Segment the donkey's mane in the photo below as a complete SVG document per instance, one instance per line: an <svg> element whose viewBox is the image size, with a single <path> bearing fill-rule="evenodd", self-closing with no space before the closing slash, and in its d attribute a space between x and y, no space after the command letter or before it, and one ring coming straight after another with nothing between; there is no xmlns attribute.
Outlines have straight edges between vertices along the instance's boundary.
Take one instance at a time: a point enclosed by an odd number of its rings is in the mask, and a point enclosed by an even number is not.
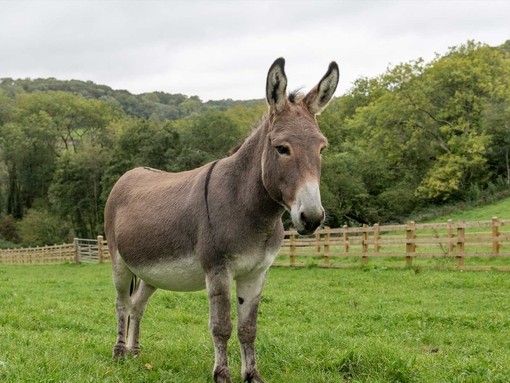
<svg viewBox="0 0 510 383"><path fill-rule="evenodd" d="M302 93L302 88L297 88L299 89L294 90L289 93L288 98L289 102L295 104L302 100L304 97L305 96L303 92Z"/></svg>

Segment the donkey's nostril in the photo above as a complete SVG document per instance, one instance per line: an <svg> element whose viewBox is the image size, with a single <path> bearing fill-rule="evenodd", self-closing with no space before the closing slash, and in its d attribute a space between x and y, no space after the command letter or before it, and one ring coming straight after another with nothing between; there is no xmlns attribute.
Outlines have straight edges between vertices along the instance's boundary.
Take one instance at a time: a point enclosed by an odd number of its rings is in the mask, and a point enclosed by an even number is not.
<svg viewBox="0 0 510 383"><path fill-rule="evenodd" d="M324 219L324 214L325 214L323 209L320 210L322 211L315 213L315 212L306 214L305 212L301 212L299 215L299 219L301 224L302 224L305 231L308 232L312 232L320 226Z"/></svg>
<svg viewBox="0 0 510 383"><path fill-rule="evenodd" d="M303 212L300 213L300 218L301 222L306 230L315 230L319 225L321 223L312 216L308 216Z"/></svg>

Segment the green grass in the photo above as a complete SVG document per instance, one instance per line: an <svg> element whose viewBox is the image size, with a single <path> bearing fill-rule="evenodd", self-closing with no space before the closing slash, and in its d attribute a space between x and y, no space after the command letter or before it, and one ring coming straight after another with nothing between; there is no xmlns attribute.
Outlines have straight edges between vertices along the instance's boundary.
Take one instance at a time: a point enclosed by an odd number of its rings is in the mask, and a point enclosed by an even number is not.
<svg viewBox="0 0 510 383"><path fill-rule="evenodd" d="M412 269L404 270L367 269L341 270L273 268L269 273L261 304L259 334L257 340L260 371L268 382L374 382L510 382L510 280L508 272L460 272ZM211 382L213 350L207 326L208 307L205 292L179 293L159 291L151 300L142 325L142 354L137 358L129 358L116 362L110 358L115 337L114 296L109 265L60 265L56 266L0 266L0 382ZM230 360L234 382L240 382L240 358L234 334L230 344Z"/></svg>
<svg viewBox="0 0 510 383"><path fill-rule="evenodd" d="M502 219L510 219L510 197L509 197L490 204L473 207L461 208L463 207L452 208L450 212L446 213L440 213L440 210L436 215L431 218L422 219L422 215L417 215L414 220L418 223L427 222L445 222L449 219L456 221L462 220L467 221L484 221L491 220L493 216Z"/></svg>

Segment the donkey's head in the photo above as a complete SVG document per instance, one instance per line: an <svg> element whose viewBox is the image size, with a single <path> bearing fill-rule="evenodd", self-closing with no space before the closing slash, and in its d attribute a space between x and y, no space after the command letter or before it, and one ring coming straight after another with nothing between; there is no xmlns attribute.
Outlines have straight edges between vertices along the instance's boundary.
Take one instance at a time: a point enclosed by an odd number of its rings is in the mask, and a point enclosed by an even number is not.
<svg viewBox="0 0 510 383"><path fill-rule="evenodd" d="M284 70L284 58L279 58L273 64L268 73L266 85L266 97L269 104L269 121L262 162L262 177L264 186L272 198L283 206L290 212L294 226L300 234L311 234L324 222L325 214L321 202L319 186L321 169L321 152L328 143L320 130L315 117L327 106L335 91L339 78L339 71L338 66L334 61L330 64L327 72L317 85L305 97L297 97L293 95L289 98L286 93L287 79Z"/></svg>

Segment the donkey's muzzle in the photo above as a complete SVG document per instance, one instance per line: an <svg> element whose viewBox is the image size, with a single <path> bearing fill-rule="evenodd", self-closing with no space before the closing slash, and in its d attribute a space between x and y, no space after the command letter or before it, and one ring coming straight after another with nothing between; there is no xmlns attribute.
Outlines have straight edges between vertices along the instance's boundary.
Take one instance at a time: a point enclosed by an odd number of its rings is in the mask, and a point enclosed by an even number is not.
<svg viewBox="0 0 510 383"><path fill-rule="evenodd" d="M300 188L296 194L296 201L291 207L291 216L294 226L300 235L305 235L313 234L316 229L324 222L325 214L324 210L321 204L319 186L318 182L308 182Z"/></svg>
<svg viewBox="0 0 510 383"><path fill-rule="evenodd" d="M313 234L318 227L321 226L324 221L325 214L322 207L318 213L309 213L301 212L299 217L300 225L296 225L299 235L306 235Z"/></svg>

